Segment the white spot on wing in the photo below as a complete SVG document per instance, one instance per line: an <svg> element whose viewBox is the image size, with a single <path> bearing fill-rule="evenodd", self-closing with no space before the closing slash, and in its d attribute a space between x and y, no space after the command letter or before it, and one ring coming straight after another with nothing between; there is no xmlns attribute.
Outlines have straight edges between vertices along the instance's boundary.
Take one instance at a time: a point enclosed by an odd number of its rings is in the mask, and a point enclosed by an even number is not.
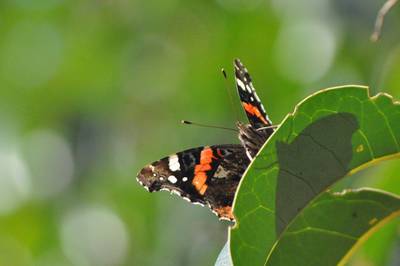
<svg viewBox="0 0 400 266"><path fill-rule="evenodd" d="M142 186L149 192L149 188L143 184L143 182L137 178L138 183Z"/></svg>
<svg viewBox="0 0 400 266"><path fill-rule="evenodd" d="M217 215L220 221L221 220L229 221L233 221L235 220L222 216L221 217L218 213Z"/></svg>
<svg viewBox="0 0 400 266"><path fill-rule="evenodd" d="M236 81L238 86L243 90L245 90L246 87L245 84L242 82L243 81L237 78Z"/></svg>
<svg viewBox="0 0 400 266"><path fill-rule="evenodd" d="M252 90L250 86L246 85L246 88L249 93L252 93Z"/></svg>
<svg viewBox="0 0 400 266"><path fill-rule="evenodd" d="M255 90L253 85L251 81L249 84L249 86L254 93L255 93Z"/></svg>
<svg viewBox="0 0 400 266"><path fill-rule="evenodd" d="M181 170L180 167L179 159L177 155L176 154L169 156L169 169L172 171L177 171Z"/></svg>
<svg viewBox="0 0 400 266"><path fill-rule="evenodd" d="M184 182L185 182L189 179L187 177L183 177L182 180Z"/></svg>
<svg viewBox="0 0 400 266"><path fill-rule="evenodd" d="M177 178L174 176L172 175L168 177L168 181L172 183L173 184L175 184L177 182Z"/></svg>
<svg viewBox="0 0 400 266"><path fill-rule="evenodd" d="M171 190L171 194L175 194L176 195L181 196L181 193L180 192L175 190Z"/></svg>

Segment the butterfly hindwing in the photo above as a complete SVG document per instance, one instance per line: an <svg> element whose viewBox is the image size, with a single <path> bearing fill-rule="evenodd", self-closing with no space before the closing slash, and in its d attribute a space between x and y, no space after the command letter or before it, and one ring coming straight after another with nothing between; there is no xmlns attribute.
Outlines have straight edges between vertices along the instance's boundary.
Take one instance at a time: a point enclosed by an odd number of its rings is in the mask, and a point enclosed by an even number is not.
<svg viewBox="0 0 400 266"><path fill-rule="evenodd" d="M209 206L221 218L233 220L231 208L235 192L243 173L250 162L245 153L245 149L240 145L231 144L233 145L219 145L199 147L187 150L171 155L144 167L138 175L138 181L151 192L162 190L166 190L179 195L191 202Z"/></svg>
<svg viewBox="0 0 400 266"><path fill-rule="evenodd" d="M239 59L235 59L234 64L236 83L237 88L242 105L250 123L254 128L258 128L271 126L272 124L267 115L265 109L260 100L258 96L252 83L252 79L247 70L244 66Z"/></svg>

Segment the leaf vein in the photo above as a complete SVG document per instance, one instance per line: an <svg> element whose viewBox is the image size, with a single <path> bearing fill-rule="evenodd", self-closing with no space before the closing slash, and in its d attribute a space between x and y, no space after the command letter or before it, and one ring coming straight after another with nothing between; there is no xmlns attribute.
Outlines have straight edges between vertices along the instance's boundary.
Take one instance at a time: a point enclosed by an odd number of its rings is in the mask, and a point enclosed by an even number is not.
<svg viewBox="0 0 400 266"><path fill-rule="evenodd" d="M308 232L309 231L314 231L326 234L336 235L341 237L346 238L357 241L358 239L358 238L344 233L332 230L323 229L323 228L314 227L310 226L312 227L307 227L300 229L296 231L286 232L286 235L295 235Z"/></svg>

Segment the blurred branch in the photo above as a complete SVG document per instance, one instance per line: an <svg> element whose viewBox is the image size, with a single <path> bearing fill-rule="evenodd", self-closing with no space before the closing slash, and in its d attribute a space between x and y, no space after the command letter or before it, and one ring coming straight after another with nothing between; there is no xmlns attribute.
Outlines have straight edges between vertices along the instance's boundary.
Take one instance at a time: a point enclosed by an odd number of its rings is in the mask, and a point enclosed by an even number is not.
<svg viewBox="0 0 400 266"><path fill-rule="evenodd" d="M379 10L375 23L374 31L371 36L371 41L378 41L380 37L384 21L385 16L398 1L399 0L387 0L380 10Z"/></svg>

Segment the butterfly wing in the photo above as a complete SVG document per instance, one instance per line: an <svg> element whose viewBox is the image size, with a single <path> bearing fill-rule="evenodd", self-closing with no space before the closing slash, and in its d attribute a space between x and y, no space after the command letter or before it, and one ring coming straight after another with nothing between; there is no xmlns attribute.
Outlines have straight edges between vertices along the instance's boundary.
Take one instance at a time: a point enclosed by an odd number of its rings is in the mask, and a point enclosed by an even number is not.
<svg viewBox="0 0 400 266"><path fill-rule="evenodd" d="M244 66L239 59L235 59L234 62L236 84L242 105L245 111L249 121L252 126L257 129L258 128L272 126L272 123L269 119L266 113L265 109L260 100L258 96L252 83L252 79L247 70Z"/></svg>
<svg viewBox="0 0 400 266"><path fill-rule="evenodd" d="M258 151L273 132L272 123L268 117L264 108L258 96L252 83L252 80L247 70L240 61L239 59L235 59L234 63L236 82L237 87L241 102L250 123L246 125L238 122L239 134L239 138L246 151L247 156L252 160Z"/></svg>
<svg viewBox="0 0 400 266"><path fill-rule="evenodd" d="M183 151L166 157L144 167L139 173L137 177L138 182L151 192L155 191L166 190L179 195L190 202L208 206L222 219L234 220L231 210L232 202L239 182L250 161L245 154L245 149L240 145L231 144L233 145L219 145L199 147Z"/></svg>

